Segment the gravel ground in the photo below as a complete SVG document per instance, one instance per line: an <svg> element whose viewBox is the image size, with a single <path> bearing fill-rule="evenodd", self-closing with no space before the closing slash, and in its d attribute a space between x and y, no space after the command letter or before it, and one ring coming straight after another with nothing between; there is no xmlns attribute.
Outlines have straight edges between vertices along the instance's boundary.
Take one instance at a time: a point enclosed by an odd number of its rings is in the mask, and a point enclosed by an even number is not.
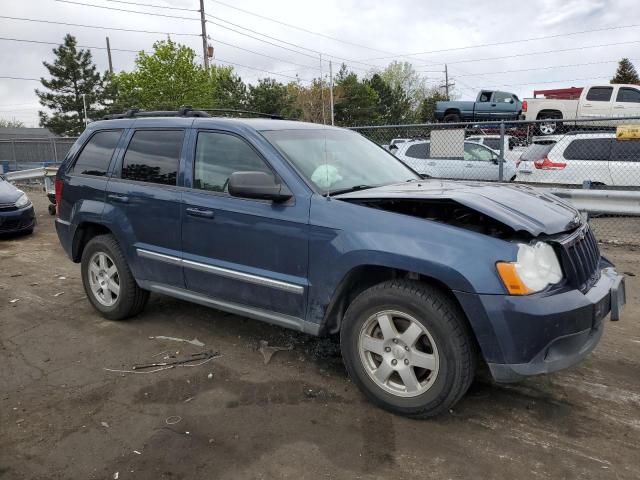
<svg viewBox="0 0 640 480"><path fill-rule="evenodd" d="M154 294L142 315L127 322L107 322L90 307L82 288L78 266L69 261L59 245L44 196L34 193L39 223L34 236L0 239L0 478L5 479L124 479L405 478L463 478L640 479L640 303L639 294L640 254L634 247L602 246L605 253L627 275L628 304L621 322L607 322L603 342L583 364L553 375L532 378L514 386L499 386L477 379L466 396L447 416L421 422L394 416L369 405L346 376L335 340L315 338ZM132 364L159 361L168 351L180 357L210 349L222 355L203 365L144 374L122 374L104 369L129 369ZM262 339L275 346L293 346L292 350L277 352L267 365L258 349ZM167 336L204 342L205 347L150 337Z"/></svg>

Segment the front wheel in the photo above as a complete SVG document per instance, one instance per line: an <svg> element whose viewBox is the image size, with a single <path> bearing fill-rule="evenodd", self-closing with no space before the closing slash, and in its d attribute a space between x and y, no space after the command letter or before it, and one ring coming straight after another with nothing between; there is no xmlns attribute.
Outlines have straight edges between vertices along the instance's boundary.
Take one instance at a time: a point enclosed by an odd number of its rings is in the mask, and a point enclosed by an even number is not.
<svg viewBox="0 0 640 480"><path fill-rule="evenodd" d="M446 412L464 395L473 379L476 361L475 343L463 314L447 293L433 286L414 281L392 280L375 286L365 291L354 300L347 310L341 331L341 349L346 368L351 378L371 401L393 413L416 417L430 417Z"/></svg>

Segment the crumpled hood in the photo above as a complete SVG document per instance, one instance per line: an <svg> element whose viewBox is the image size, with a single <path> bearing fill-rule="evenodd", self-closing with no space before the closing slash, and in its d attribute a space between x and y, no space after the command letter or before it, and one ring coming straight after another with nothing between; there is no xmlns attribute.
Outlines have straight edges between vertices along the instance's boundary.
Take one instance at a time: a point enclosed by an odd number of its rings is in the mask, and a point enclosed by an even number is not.
<svg viewBox="0 0 640 480"><path fill-rule="evenodd" d="M0 204L14 203L23 193L10 183L6 181L0 179Z"/></svg>
<svg viewBox="0 0 640 480"><path fill-rule="evenodd" d="M345 200L389 199L396 198L417 200L424 199L452 200L492 218L518 231L523 231L535 236L542 234L552 235L574 229L581 224L581 216L575 208L556 196L525 185L510 185L480 182L466 182L429 179L415 182L410 182L379 187L338 195L334 198Z"/></svg>

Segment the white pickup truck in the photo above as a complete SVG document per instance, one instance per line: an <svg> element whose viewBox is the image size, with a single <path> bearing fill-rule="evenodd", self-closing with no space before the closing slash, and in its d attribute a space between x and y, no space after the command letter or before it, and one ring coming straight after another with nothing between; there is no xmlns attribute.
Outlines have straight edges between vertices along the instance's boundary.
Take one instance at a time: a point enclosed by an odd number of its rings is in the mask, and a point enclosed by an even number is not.
<svg viewBox="0 0 640 480"><path fill-rule="evenodd" d="M614 117L629 117L640 116L640 86L627 84L604 84L588 86L582 89L579 99L570 100L543 98L529 98L524 100L522 110L526 120L560 120L592 119ZM559 122L548 121L537 124L540 134L547 135L555 134L558 129ZM601 122L582 122L586 125L609 126L615 125L616 121L605 121Z"/></svg>

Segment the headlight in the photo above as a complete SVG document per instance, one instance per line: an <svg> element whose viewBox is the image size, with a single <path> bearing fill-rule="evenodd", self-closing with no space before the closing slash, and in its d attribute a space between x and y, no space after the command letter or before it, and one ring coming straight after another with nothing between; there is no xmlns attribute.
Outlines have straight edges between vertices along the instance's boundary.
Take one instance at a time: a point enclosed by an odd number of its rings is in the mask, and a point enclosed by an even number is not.
<svg viewBox="0 0 640 480"><path fill-rule="evenodd" d="M519 244L519 248L516 262L500 262L496 265L499 274L508 292L513 295L525 295L543 290L548 286L559 282L562 278L562 271L556 253L548 243L538 242L532 245Z"/></svg>
<svg viewBox="0 0 640 480"><path fill-rule="evenodd" d="M16 200L15 205L17 208L21 208L26 206L30 204L30 201L28 197L25 193L21 193L23 194Z"/></svg>

